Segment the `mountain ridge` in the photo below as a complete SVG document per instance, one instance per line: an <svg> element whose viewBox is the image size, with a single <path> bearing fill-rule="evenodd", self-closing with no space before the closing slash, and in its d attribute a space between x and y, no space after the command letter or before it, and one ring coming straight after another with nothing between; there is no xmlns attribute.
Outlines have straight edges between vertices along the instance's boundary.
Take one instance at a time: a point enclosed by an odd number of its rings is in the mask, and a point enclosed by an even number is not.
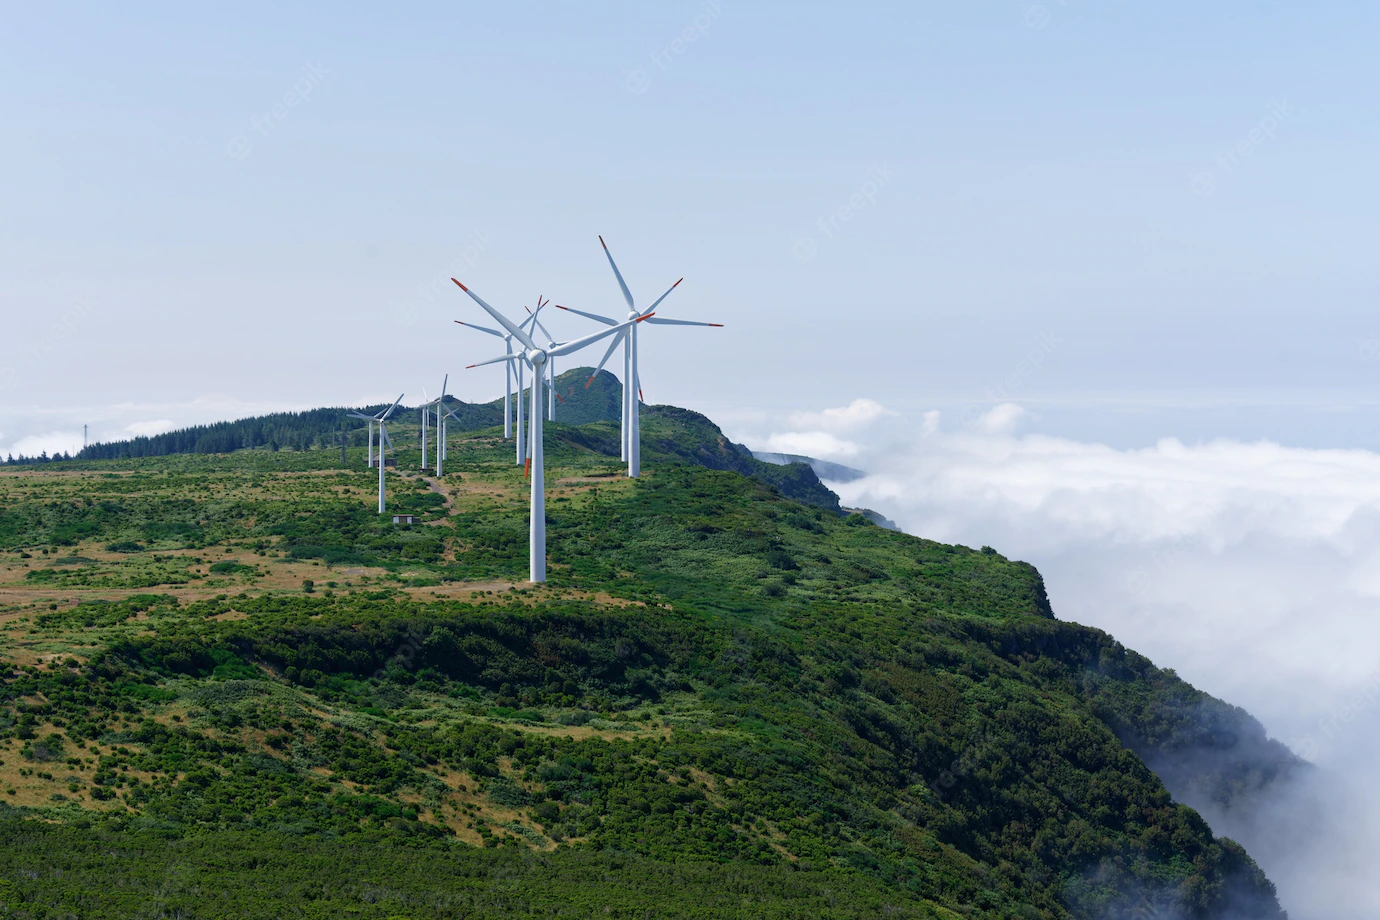
<svg viewBox="0 0 1380 920"><path fill-rule="evenodd" d="M0 601L0 778L16 789L3 812L18 842L0 854L16 872L57 852L86 890L103 876L85 840L172 854L202 839L235 839L250 854L302 837L323 862L260 858L275 871L328 879L331 847L409 846L438 871L472 869L519 901L584 858L610 878L608 892L581 889L582 903L633 915L624 866L700 890L719 915L785 916L836 891L838 917L891 908L903 916L1104 917L1282 917L1271 886L1246 853L1173 798L1147 762L1195 751L1192 782L1227 793L1241 783L1242 750L1261 771L1302 768L1247 715L1190 687L1099 631L1057 620L1038 571L989 549L942 546L787 496L705 417L676 407L645 409L645 478L620 478L615 422L548 427L550 585L524 586L525 481L494 428L453 433L445 480L416 475L400 433L400 475L389 477L390 507L417 513L418 527L391 527L369 507L378 476L363 468L363 450L278 451L82 461L0 477ZM489 909L466 894L448 907L424 900L416 886L381 900L352 885L351 909L452 917ZM717 901L711 876L675 875L699 860L755 872L749 911ZM237 891L248 877L219 861L196 871L202 890ZM45 892L9 873L0 904L42 905ZM473 846L510 852L496 863L472 862Z"/></svg>

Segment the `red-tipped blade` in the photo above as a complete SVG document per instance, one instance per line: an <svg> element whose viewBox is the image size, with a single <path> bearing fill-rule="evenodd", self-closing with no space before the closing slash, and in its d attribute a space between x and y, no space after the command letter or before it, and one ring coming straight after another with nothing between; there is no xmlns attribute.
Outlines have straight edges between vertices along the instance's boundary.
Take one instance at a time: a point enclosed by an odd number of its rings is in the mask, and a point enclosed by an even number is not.
<svg viewBox="0 0 1380 920"><path fill-rule="evenodd" d="M639 323L656 315L656 313L654 312L639 317L634 321Z"/></svg>
<svg viewBox="0 0 1380 920"><path fill-rule="evenodd" d="M598 236L600 237L598 237L602 247L606 250L607 250L607 246L605 242L603 240L601 235Z"/></svg>
<svg viewBox="0 0 1380 920"><path fill-rule="evenodd" d="M569 311L569 308L561 305L555 305L557 309L565 310Z"/></svg>
<svg viewBox="0 0 1380 920"><path fill-rule="evenodd" d="M645 402L645 398L642 390L639 386L638 395L640 401Z"/></svg>
<svg viewBox="0 0 1380 920"><path fill-rule="evenodd" d="M463 284L456 279L452 277L451 280L464 291L468 292L468 288Z"/></svg>
<svg viewBox="0 0 1380 920"><path fill-rule="evenodd" d="M716 327L720 328L724 327L724 324L713 323L707 324L712 327Z"/></svg>
<svg viewBox="0 0 1380 920"><path fill-rule="evenodd" d="M588 389L592 383L595 378L593 374L589 379L585 385L585 388Z"/></svg>
<svg viewBox="0 0 1380 920"><path fill-rule="evenodd" d="M532 461L531 458L527 458L525 462L525 472L524 474L525 478L530 478Z"/></svg>
<svg viewBox="0 0 1380 920"><path fill-rule="evenodd" d="M467 368L465 369L471 369L478 366L478 365L473 364L465 367Z"/></svg>
<svg viewBox="0 0 1380 920"><path fill-rule="evenodd" d="M555 394L556 398L563 404L566 402L565 398L559 394L557 394L559 393Z"/></svg>

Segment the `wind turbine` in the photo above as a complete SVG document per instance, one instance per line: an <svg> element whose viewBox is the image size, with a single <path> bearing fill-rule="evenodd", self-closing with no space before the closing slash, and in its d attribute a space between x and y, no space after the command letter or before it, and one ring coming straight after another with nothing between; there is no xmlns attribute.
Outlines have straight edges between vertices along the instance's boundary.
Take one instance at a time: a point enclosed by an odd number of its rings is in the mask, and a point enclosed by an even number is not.
<svg viewBox="0 0 1380 920"><path fill-rule="evenodd" d="M509 353L468 366L475 367L501 362L524 361L531 365L533 372L533 410L540 405L545 364L551 358L570 354L593 342L621 331L648 318L648 314L599 332L545 349L538 347L522 326L514 324L459 281L451 279L525 348L521 354ZM529 580L536 583L546 581L546 543L544 499L544 459L541 412L533 411L531 421L529 544Z"/></svg>
<svg viewBox="0 0 1380 920"><path fill-rule="evenodd" d="M368 423L368 441L367 468L373 468L374 464L373 459L373 447L374 443L373 426L377 418L358 412L351 411L347 413L349 416L364 420Z"/></svg>
<svg viewBox="0 0 1380 920"><path fill-rule="evenodd" d="M547 380L548 392L547 421L554 421L555 405L558 395L555 390L554 381L555 376L554 369L554 360L547 360ZM557 344L551 334L540 321L539 316L541 310L545 305L550 303L549 299L543 304L539 297L539 304L537 309L532 315L534 329L540 329L547 339L548 348L554 348Z"/></svg>
<svg viewBox="0 0 1380 920"><path fill-rule="evenodd" d="M629 309L623 330L611 345L586 384L587 388L621 342L624 346L624 364L622 416L622 458L628 462L628 477L633 478L640 476L640 412L641 388L638 368L637 325L643 321L658 324L690 326L720 327L724 324L657 318L651 318L657 306L682 282L681 278L647 308L640 311L635 307L634 300L606 244L600 235L600 241ZM557 304L559 308L611 326L619 324L617 320L563 306Z"/></svg>
<svg viewBox="0 0 1380 920"><path fill-rule="evenodd" d="M451 418L459 418L456 414L460 408L458 405L456 408L447 412L442 417L441 413L444 407L438 408L438 426L443 433L446 427L446 421ZM443 475L443 461L448 456L444 444L438 442L437 453L437 476L439 480Z"/></svg>
<svg viewBox="0 0 1380 920"><path fill-rule="evenodd" d="M384 514L386 509L385 494L385 480L386 460L385 447L392 448L391 440L388 436L385 423L395 410L403 397L401 393L397 400L387 409L375 416L368 416L361 413L351 412L351 416L368 420L370 424L370 456L372 466L372 424L378 423L380 433L378 466L379 470L379 485L378 500L379 514Z"/></svg>
<svg viewBox="0 0 1380 920"><path fill-rule="evenodd" d="M436 407L437 415L436 429L438 441L438 466L439 468L440 452L439 447L444 441L441 414L444 403L445 393L448 382L448 373L443 379L443 385L441 393L437 400L428 400L420 407L422 414L421 445L421 470L426 471L427 467L427 433L430 415L432 407ZM426 397L426 392L424 387L424 397Z"/></svg>
<svg viewBox="0 0 1380 920"><path fill-rule="evenodd" d="M523 403L525 387L524 369L527 364L525 359L517 362L516 372L514 372L513 361L505 361L505 376L504 409L505 416L504 431L505 439L513 437L513 412L509 404L514 376L516 376L518 385L517 393L516 456L516 465L524 467L526 459L526 443L523 436L524 428L524 407ZM456 320L454 323L504 339L507 354L521 358L521 354L512 351L513 334L474 324ZM519 325L524 329L534 320L535 313ZM538 301L541 308L541 296Z"/></svg>

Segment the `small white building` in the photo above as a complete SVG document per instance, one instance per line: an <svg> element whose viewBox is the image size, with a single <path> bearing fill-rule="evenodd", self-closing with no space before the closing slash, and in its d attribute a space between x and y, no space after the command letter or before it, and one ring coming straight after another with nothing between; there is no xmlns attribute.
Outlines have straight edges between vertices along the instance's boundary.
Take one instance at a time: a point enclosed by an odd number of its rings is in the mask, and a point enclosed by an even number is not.
<svg viewBox="0 0 1380 920"><path fill-rule="evenodd" d="M392 515L392 520L394 524L400 524L411 525L416 523L416 515L408 513L396 513Z"/></svg>

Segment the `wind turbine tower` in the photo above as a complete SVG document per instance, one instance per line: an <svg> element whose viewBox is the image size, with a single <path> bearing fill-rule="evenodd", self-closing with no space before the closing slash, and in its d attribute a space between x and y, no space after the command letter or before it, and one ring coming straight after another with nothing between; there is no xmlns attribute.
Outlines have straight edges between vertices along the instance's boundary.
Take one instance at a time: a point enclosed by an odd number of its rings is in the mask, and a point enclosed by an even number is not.
<svg viewBox="0 0 1380 920"><path fill-rule="evenodd" d="M527 363L521 352L514 353L512 346L514 337L511 333L456 320L457 324L504 339L506 354L521 360L506 360L504 403L504 439L514 437L513 412L510 400L514 377L517 381L515 463L524 467L526 459L526 443L524 439L524 401L526 388L524 369ZM524 329L536 318L534 313L518 327ZM517 365L515 372L513 364Z"/></svg>
<svg viewBox="0 0 1380 920"><path fill-rule="evenodd" d="M545 365L549 359L570 354L595 341L625 330L634 323L642 321L646 316L590 335L545 349L538 347L521 325L514 324L457 280L452 280L524 347L522 354L509 353L468 366L475 367L501 362L525 361L533 368L532 385L533 410L530 429L531 443L529 537L529 580L535 583L546 581L546 545L544 483L544 453L542 439L542 414L539 410Z"/></svg>
<svg viewBox="0 0 1380 920"><path fill-rule="evenodd" d="M622 417L622 457L628 464L628 477L635 478L640 476L640 411L641 393L637 341L639 323L644 321L655 324L714 327L722 327L723 324L658 318L652 318L656 308L681 282L683 278L676 282L645 310L637 310L632 295L607 246L600 235L600 241L629 310L626 320L621 324L624 329L613 342L595 370L595 375L607 362L620 343L624 346L624 363ZM618 320L557 305L560 308L610 326L618 325ZM585 387L593 382L593 374Z"/></svg>

